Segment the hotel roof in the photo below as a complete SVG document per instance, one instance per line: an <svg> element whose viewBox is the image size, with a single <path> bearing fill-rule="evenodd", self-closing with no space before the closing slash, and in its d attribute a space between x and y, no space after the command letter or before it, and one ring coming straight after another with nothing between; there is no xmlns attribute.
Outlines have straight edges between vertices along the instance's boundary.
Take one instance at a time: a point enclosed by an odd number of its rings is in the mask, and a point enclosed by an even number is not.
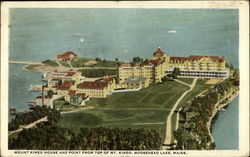
<svg viewBox="0 0 250 157"><path fill-rule="evenodd" d="M198 56L192 55L188 57L170 57L170 61L175 61L173 62L180 61L178 62L191 61L198 61L203 58L210 58L215 62L223 62L224 60L224 59L222 56L221 58L218 56Z"/></svg>
<svg viewBox="0 0 250 157"><path fill-rule="evenodd" d="M75 83L76 82L72 80L68 81L70 80L65 80L62 85L58 86L58 88L56 89L61 90L69 90L71 85L74 85Z"/></svg>
<svg viewBox="0 0 250 157"><path fill-rule="evenodd" d="M60 81L62 79L58 78L55 78L51 79L51 81Z"/></svg>
<svg viewBox="0 0 250 157"><path fill-rule="evenodd" d="M165 51L164 53L160 48L160 47L157 49L158 50L153 53L154 56L164 56L165 55Z"/></svg>
<svg viewBox="0 0 250 157"><path fill-rule="evenodd" d="M72 76L76 74L76 72L68 72L66 76Z"/></svg>
<svg viewBox="0 0 250 157"><path fill-rule="evenodd" d="M107 88L108 82L88 82L86 81L78 85L78 88L83 89L104 89L106 86Z"/></svg>

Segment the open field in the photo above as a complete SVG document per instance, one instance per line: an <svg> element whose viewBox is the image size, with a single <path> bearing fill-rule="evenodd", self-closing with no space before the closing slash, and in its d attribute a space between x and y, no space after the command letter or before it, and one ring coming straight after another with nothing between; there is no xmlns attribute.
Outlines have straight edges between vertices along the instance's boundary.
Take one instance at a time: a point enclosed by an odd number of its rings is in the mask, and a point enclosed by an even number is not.
<svg viewBox="0 0 250 157"><path fill-rule="evenodd" d="M69 68L70 66L67 61L61 61L59 62L62 66L67 67Z"/></svg>
<svg viewBox="0 0 250 157"><path fill-rule="evenodd" d="M70 61L70 62L73 68L74 67L81 67L85 65L83 64L89 61L93 59L83 58L77 58L76 60L72 61Z"/></svg>
<svg viewBox="0 0 250 157"><path fill-rule="evenodd" d="M193 99L193 98L199 94L203 91L212 86L211 84L206 84L206 83L208 79L198 79L196 84L193 90L184 97L180 103L177 108L177 110L186 103Z"/></svg>
<svg viewBox="0 0 250 157"><path fill-rule="evenodd" d="M88 65L88 62L93 61L93 63L96 62L95 59L85 58L79 58L73 61L70 61L70 62L72 66L72 67L76 68L85 67L116 67L117 63L116 61L106 60L101 61L101 60L97 62L98 63L92 65Z"/></svg>
<svg viewBox="0 0 250 157"><path fill-rule="evenodd" d="M119 93L115 93L108 97L104 99L93 99L86 103L88 105L96 107L111 108L158 108L171 109L174 104L179 97L187 90L190 88L186 86L174 81L168 81L161 84L153 84L148 87L149 88L142 89L139 91L133 92Z"/></svg>
<svg viewBox="0 0 250 157"><path fill-rule="evenodd" d="M107 61L97 62L98 63L92 66L96 67L116 67L117 63L116 61L108 61L110 60Z"/></svg>
<svg viewBox="0 0 250 157"><path fill-rule="evenodd" d="M209 80L204 84L216 84L223 79L218 78L214 78Z"/></svg>
<svg viewBox="0 0 250 157"><path fill-rule="evenodd" d="M190 85L192 84L193 78L189 78L180 77L176 78L181 81Z"/></svg>
<svg viewBox="0 0 250 157"><path fill-rule="evenodd" d="M85 127L89 128L94 127L102 126L107 127L130 128L134 128L155 129L159 132L163 142L165 138L166 126L166 119L169 114L171 109L177 100L183 93L190 88L182 84L175 81L168 81L161 84L151 84L149 87L136 92L119 93L115 93L108 97L104 99L91 99L88 103L87 101L87 106L95 107L92 109L88 109L79 111L73 113L63 114L61 119L57 125L61 127L66 127L72 129L75 133L79 132L80 128ZM194 89L184 97L177 108L183 105L188 101L198 94L211 86L205 83L208 79L199 79L196 84ZM173 114L172 121L172 129L175 130L176 120L176 113ZM62 105L63 102L59 100L57 105ZM182 79L183 83L186 79Z"/></svg>
<svg viewBox="0 0 250 157"><path fill-rule="evenodd" d="M82 69L80 70L83 77L84 76L90 78L102 77L106 74L107 74L111 76L112 75L116 75L117 71L116 69Z"/></svg>
<svg viewBox="0 0 250 157"><path fill-rule="evenodd" d="M93 99L87 102L87 106L95 107L94 109L90 109L84 110L78 112L61 115L63 116L58 125L62 127L67 127L73 130L77 133L83 127L88 127L86 128L102 126L108 127L129 128L133 128L156 129L160 134L163 141L165 138L166 120L170 110L176 101L189 87L186 86L174 81L169 81L161 84L153 84L148 87L137 92L120 93L116 93L111 95L104 99ZM63 102L58 101L58 105Z"/></svg>
<svg viewBox="0 0 250 157"><path fill-rule="evenodd" d="M71 129L76 133L78 133L82 127L86 127L88 128L101 126L110 127L115 128L113 127L124 128L135 128L154 129L158 131L161 135L162 139L164 140L166 124L165 123L166 118L168 115L169 111L163 110L164 111L158 110L131 110L121 109L121 110L89 109L90 110L85 110L77 112L78 113L73 113L62 115L61 119L57 125L61 127L66 127ZM136 124L140 123L140 125Z"/></svg>

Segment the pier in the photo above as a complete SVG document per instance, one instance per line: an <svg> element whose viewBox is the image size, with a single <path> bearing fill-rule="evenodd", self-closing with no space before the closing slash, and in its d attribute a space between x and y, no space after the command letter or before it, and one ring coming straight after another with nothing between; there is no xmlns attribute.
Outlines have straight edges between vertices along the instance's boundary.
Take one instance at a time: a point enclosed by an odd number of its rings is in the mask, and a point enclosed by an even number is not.
<svg viewBox="0 0 250 157"><path fill-rule="evenodd" d="M9 60L9 63L20 64L34 65L41 64L39 65L44 65L40 62L31 62L21 61L17 61Z"/></svg>
<svg viewBox="0 0 250 157"><path fill-rule="evenodd" d="M29 91L35 92L39 92L42 91L42 85L30 85Z"/></svg>

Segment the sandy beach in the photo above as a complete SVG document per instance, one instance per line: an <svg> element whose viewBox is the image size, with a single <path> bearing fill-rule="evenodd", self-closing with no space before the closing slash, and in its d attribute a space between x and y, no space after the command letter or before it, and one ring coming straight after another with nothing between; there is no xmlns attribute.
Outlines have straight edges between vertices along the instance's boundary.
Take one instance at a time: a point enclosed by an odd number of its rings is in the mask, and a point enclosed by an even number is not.
<svg viewBox="0 0 250 157"><path fill-rule="evenodd" d="M43 65L38 65L38 66L33 68L32 70L27 68L29 65L24 65L22 69L29 72L51 72L56 70L61 71L65 71L69 70L69 68L58 66L54 67Z"/></svg>

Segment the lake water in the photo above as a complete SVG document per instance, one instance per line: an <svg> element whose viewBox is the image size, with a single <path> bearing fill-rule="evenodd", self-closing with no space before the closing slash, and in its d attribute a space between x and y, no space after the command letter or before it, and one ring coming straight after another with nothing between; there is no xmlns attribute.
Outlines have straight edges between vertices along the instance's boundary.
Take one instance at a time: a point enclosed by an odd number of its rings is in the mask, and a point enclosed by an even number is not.
<svg viewBox="0 0 250 157"><path fill-rule="evenodd" d="M212 127L212 135L214 138L216 145L216 150L236 149L238 149L239 143L238 138L239 140L239 133L238 135L239 127L239 97L237 97L229 104L226 110L227 111L220 111L216 120Z"/></svg>
<svg viewBox="0 0 250 157"><path fill-rule="evenodd" d="M22 68L25 65L15 64L9 64L9 74L10 72L9 79L9 107L16 107L17 110L22 110L27 109L27 102L32 100L40 93L34 92L29 92L29 89L31 84L35 85L36 84L40 84L45 83L42 81L41 74L42 73L31 72L23 71Z"/></svg>
<svg viewBox="0 0 250 157"><path fill-rule="evenodd" d="M67 51L73 51L82 57L94 58L99 57L107 59L113 59L117 58L121 60L128 61L137 56L145 58L150 58L159 45L169 56L209 55L224 56L229 62L238 68L238 28L238 10L234 9L223 10L213 9L10 9L10 27L9 60L32 61L41 61L47 59L55 59L57 54ZM33 72L26 72L20 69L24 65L10 64L9 87L9 106L13 106L20 110L27 109L27 101L33 100L37 93L30 93L28 90L30 84L41 84L41 74ZM222 139L221 128L225 132L229 132L236 133L232 125L217 125L217 120L214 126L214 132L217 144L217 149L224 148L219 141L226 141L226 138ZM234 117L228 116L226 120L233 121L238 124L238 119ZM231 109L233 113L238 114L238 109ZM169 30L175 30L176 33L168 33ZM220 118L218 118L218 123L224 124ZM219 117L224 117L223 112ZM232 148L229 146L225 146L227 149ZM238 136L233 137L237 140ZM238 105L229 105L233 107Z"/></svg>

